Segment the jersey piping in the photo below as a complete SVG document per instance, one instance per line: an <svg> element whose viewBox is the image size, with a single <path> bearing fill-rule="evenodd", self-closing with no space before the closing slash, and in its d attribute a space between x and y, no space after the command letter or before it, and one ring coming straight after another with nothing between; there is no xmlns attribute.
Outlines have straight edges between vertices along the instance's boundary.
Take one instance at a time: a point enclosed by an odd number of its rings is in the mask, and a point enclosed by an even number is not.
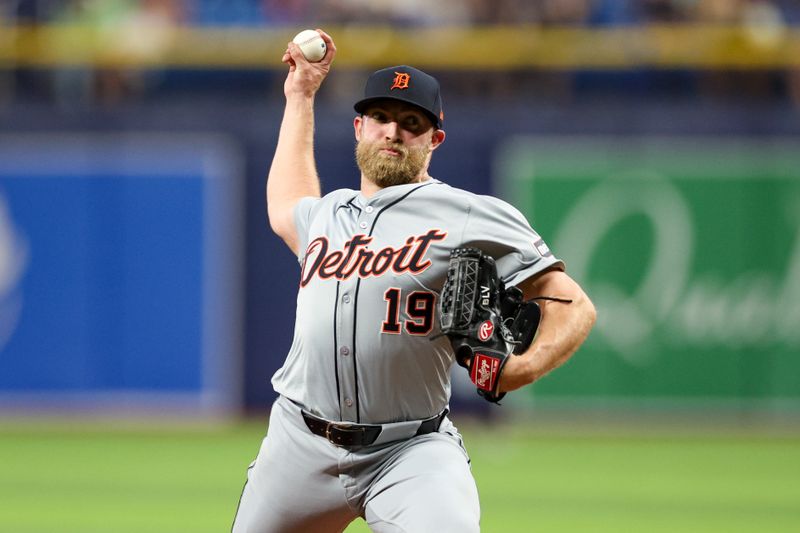
<svg viewBox="0 0 800 533"><path fill-rule="evenodd" d="M357 345L356 341L358 320L356 319L353 324L353 340L352 344L353 356L353 363L355 387L356 419L357 424L361 422L360 415L360 396L357 367ZM391 202L377 212L369 231L368 237L372 236L374 229L381 214L402 201L416 191L424 187L435 184L438 182L432 181L423 184L411 190L399 198ZM360 276L356 282L354 294L354 316L357 317L358 311L358 299L361 280ZM341 413L341 399L339 395L339 407ZM337 374L337 388L338 386L338 372Z"/></svg>
<svg viewBox="0 0 800 533"><path fill-rule="evenodd" d="M340 282L337 280L336 287L336 294L334 302L333 327L334 348L333 352L334 360L334 365L336 384L337 400L339 408L339 420L343 420L341 405L340 381L338 363L339 355L337 327L338 315Z"/></svg>

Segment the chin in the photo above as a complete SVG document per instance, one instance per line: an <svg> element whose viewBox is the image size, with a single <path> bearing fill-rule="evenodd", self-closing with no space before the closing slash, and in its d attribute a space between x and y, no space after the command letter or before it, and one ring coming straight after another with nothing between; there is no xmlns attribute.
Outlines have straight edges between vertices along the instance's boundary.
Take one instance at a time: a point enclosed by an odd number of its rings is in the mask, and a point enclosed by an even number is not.
<svg viewBox="0 0 800 533"><path fill-rule="evenodd" d="M379 177L369 177L370 181L381 187L386 187L398 185L402 185L412 183L415 181L415 178L409 178L402 176L383 176Z"/></svg>

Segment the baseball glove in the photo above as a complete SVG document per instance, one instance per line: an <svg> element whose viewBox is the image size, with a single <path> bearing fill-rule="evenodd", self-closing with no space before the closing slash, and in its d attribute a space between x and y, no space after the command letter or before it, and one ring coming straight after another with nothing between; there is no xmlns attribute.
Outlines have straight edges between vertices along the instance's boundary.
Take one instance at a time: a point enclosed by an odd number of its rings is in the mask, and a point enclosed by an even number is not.
<svg viewBox="0 0 800 533"><path fill-rule="evenodd" d="M516 287L506 288L498 276L494 260L477 248L456 248L451 253L447 276L440 299L440 325L442 333L449 337L458 363L469 370L470 379L477 387L478 394L490 402L497 403L506 394L498 392L501 373L510 355L524 352L534 337L541 316L539 305L533 301L523 302L521 290Z"/></svg>

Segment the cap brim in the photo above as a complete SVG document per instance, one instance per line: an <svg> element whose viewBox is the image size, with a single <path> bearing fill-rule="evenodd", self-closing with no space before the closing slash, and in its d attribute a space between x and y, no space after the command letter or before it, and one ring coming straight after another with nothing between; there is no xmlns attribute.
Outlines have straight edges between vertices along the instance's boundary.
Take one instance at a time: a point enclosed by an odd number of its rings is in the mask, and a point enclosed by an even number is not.
<svg viewBox="0 0 800 533"><path fill-rule="evenodd" d="M395 96L378 96L376 97L371 97L362 99L354 104L354 108L356 112L363 114L370 105L382 100L393 100L403 102L411 105L424 112L428 117L437 129L441 128L441 124L439 118L434 115L433 113L421 106L411 100Z"/></svg>

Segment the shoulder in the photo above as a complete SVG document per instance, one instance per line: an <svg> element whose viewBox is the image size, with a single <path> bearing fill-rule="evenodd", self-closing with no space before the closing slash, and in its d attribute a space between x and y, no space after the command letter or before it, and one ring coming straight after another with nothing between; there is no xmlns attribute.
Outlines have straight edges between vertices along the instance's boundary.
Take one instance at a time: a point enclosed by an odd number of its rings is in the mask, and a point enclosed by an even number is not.
<svg viewBox="0 0 800 533"><path fill-rule="evenodd" d="M339 189L329 192L321 197L308 197L301 199L301 203L303 203L307 209L315 211L330 209L334 210L339 207L345 205L354 201L359 192L351 189Z"/></svg>
<svg viewBox="0 0 800 533"><path fill-rule="evenodd" d="M476 193L468 190L452 186L438 180L433 180L433 184L439 186L430 188L430 192L434 194L444 192L446 195L476 204L489 204L511 206L508 202L495 196Z"/></svg>
<svg viewBox="0 0 800 533"><path fill-rule="evenodd" d="M466 190L448 184L435 179L430 182L430 186L420 188L421 196L425 196L430 197L439 202L445 203L449 202L467 208L474 203L481 201L482 196Z"/></svg>
<svg viewBox="0 0 800 533"><path fill-rule="evenodd" d="M521 212L514 206L510 203L495 196L489 195L479 194L439 182L438 183L442 187L438 190L446 192L442 196L451 198L454 202L461 203L466 212L484 213L488 212L507 215L522 216ZM430 191L435 194L436 190Z"/></svg>
<svg viewBox="0 0 800 533"><path fill-rule="evenodd" d="M338 212L340 208L347 207L349 203L353 202L358 194L357 191L346 189L332 191L321 197L306 197L300 198L294 207L294 218L296 227L303 230L307 229L316 220L324 220L331 219Z"/></svg>
<svg viewBox="0 0 800 533"><path fill-rule="evenodd" d="M327 203L347 203L355 199L359 193L358 191L351 189L338 189L329 192L320 198L320 201Z"/></svg>

